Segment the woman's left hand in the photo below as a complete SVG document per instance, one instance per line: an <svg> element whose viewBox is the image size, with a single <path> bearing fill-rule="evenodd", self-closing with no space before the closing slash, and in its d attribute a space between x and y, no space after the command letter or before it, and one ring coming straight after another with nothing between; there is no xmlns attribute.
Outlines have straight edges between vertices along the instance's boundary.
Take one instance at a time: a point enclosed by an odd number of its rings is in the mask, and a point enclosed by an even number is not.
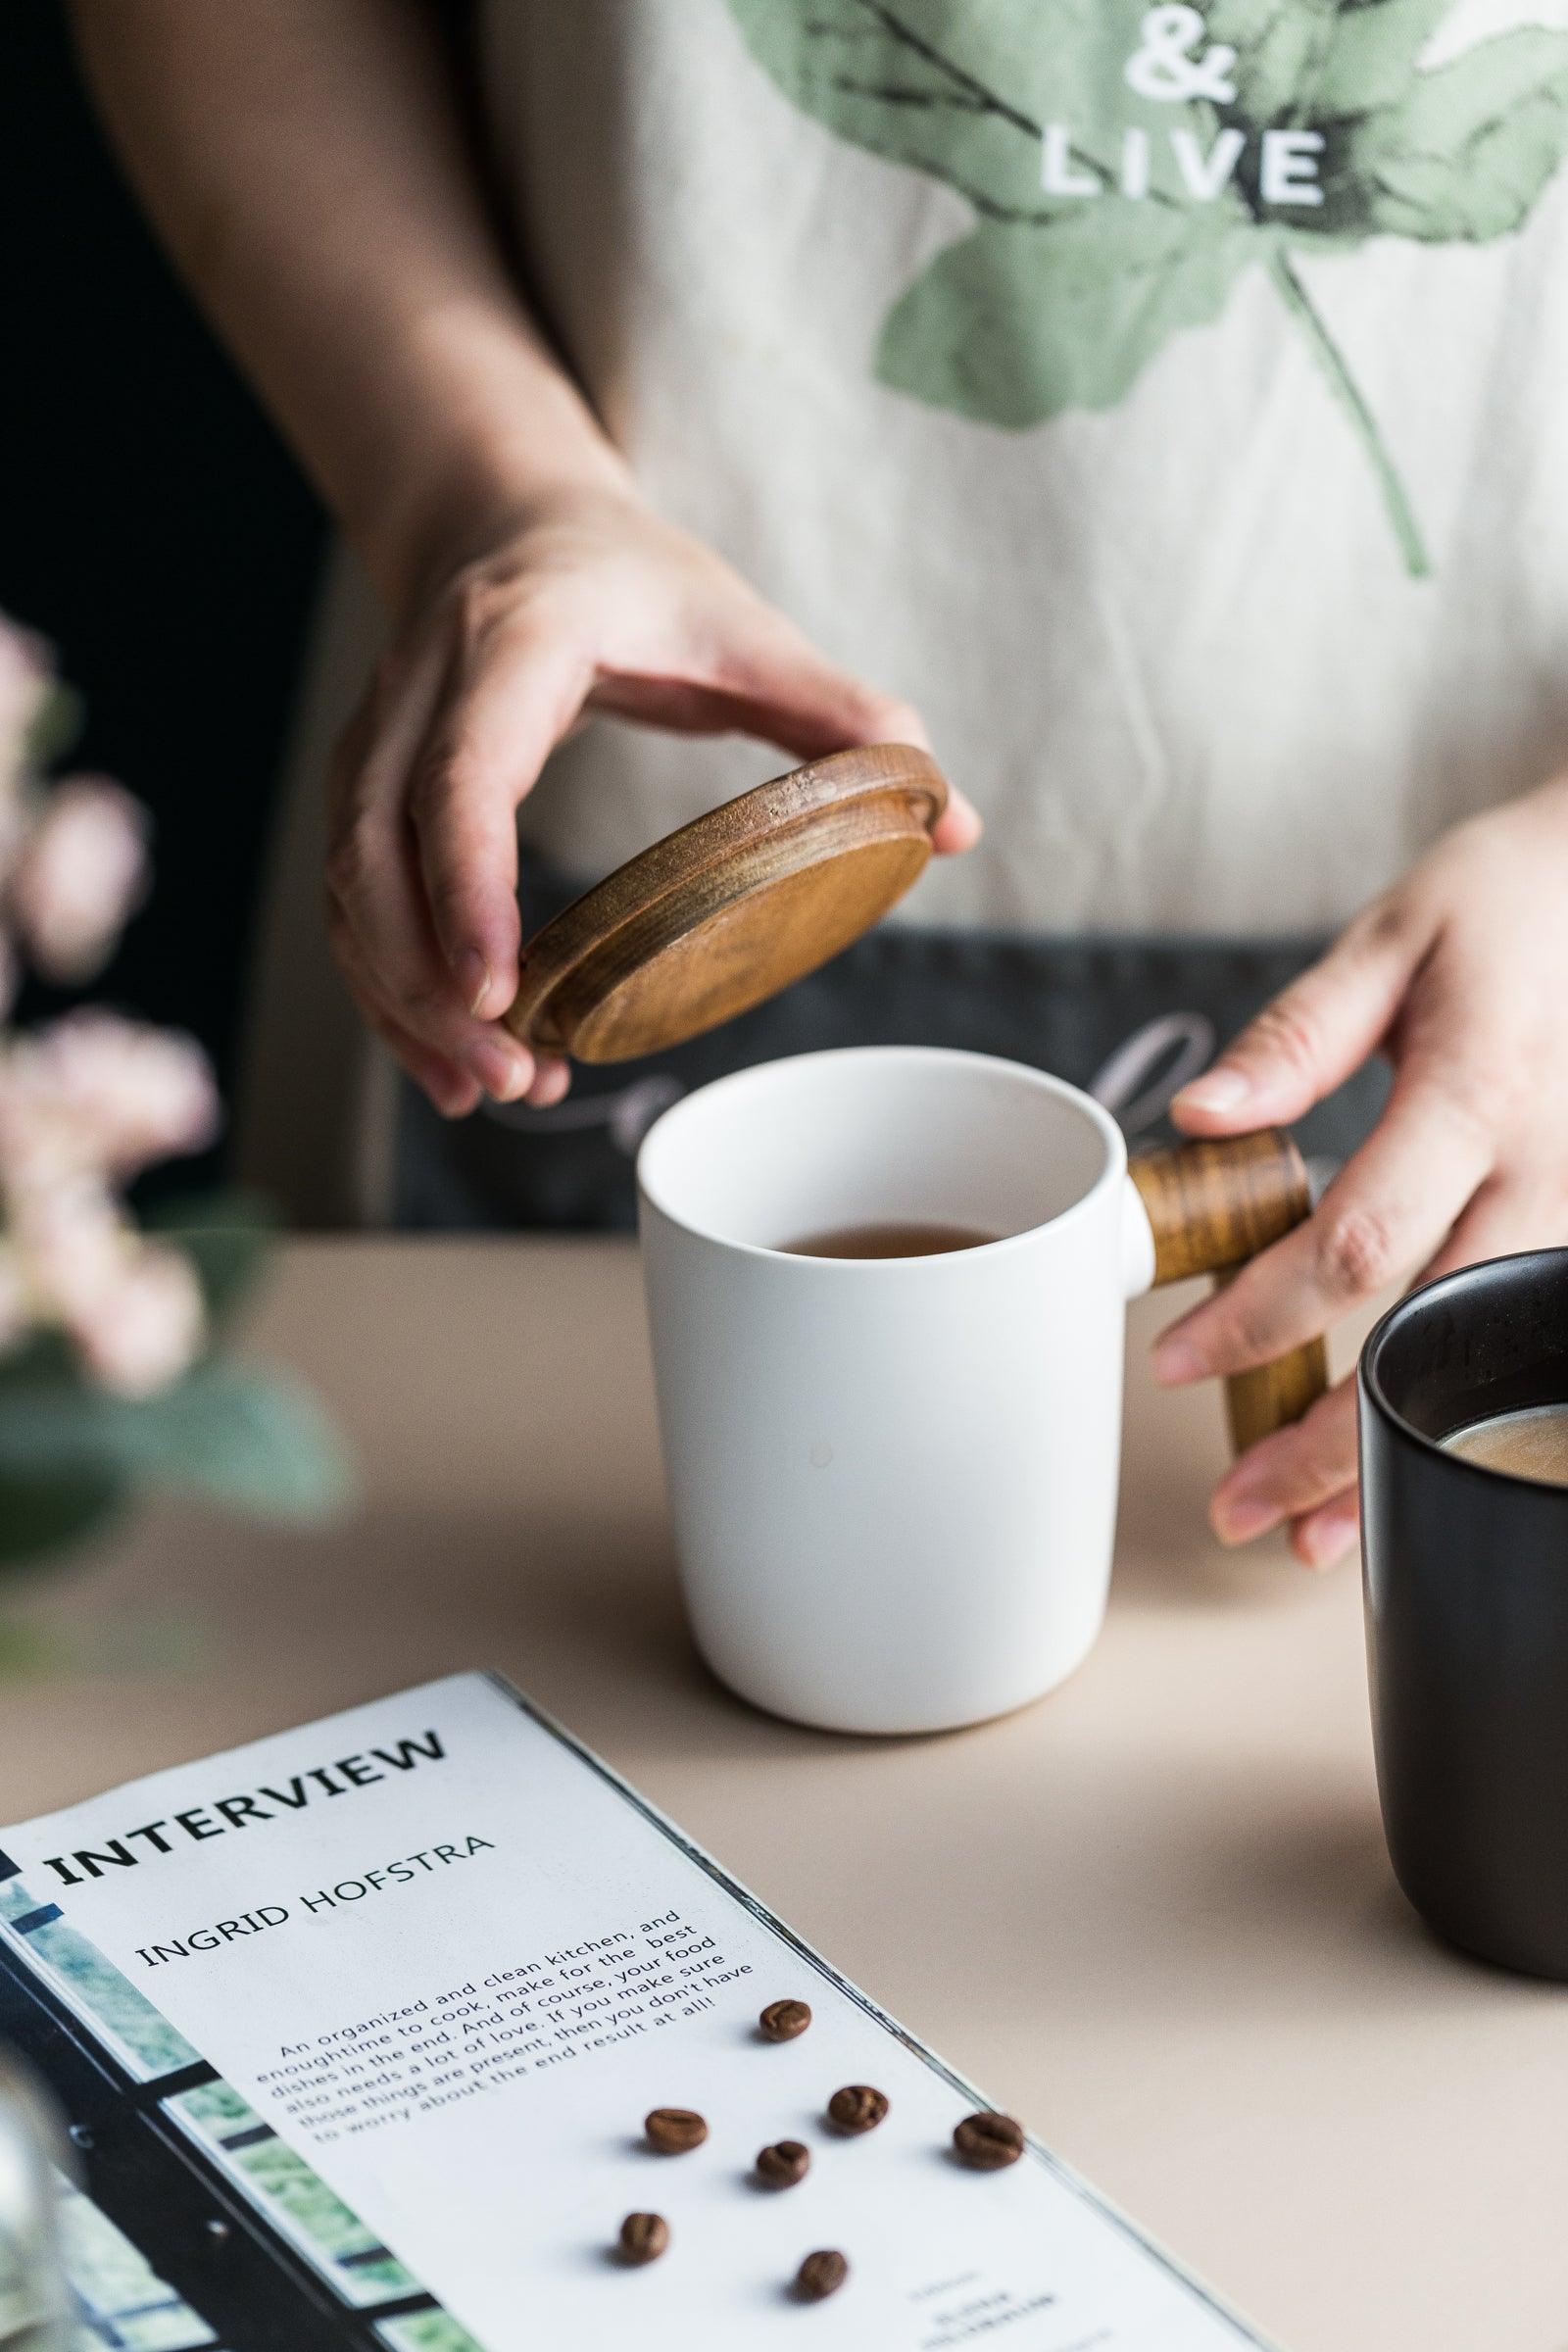
<svg viewBox="0 0 1568 2352"><path fill-rule="evenodd" d="M1156 1376L1171 1386L1260 1365L1318 1334L1396 1281L1440 1274L1469 1262L1568 1239L1568 779L1470 820L1444 838L1401 882L1357 916L1322 959L1275 999L1204 1073L1176 1096L1172 1116L1188 1135L1215 1138L1298 1119L1380 1049L1394 1066L1394 1089L1375 1130L1330 1185L1312 1216L1162 1336L1153 1352ZM1353 1547L1358 1523L1354 1376L1342 1380L1299 1423L1253 1446L1213 1492L1209 1515L1223 1542L1240 1544L1289 1521L1295 1553L1312 1567L1329 1567Z"/></svg>

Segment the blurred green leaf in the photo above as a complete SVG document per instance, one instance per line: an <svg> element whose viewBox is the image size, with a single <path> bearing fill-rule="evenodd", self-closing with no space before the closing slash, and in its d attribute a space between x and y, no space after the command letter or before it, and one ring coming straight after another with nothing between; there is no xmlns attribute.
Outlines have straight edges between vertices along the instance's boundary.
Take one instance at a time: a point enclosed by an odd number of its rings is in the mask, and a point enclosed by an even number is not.
<svg viewBox="0 0 1568 2352"><path fill-rule="evenodd" d="M56 680L28 732L24 752L25 767L41 775L69 754L80 738L85 724L85 704L74 689Z"/></svg>
<svg viewBox="0 0 1568 2352"><path fill-rule="evenodd" d="M52 1485L113 1481L182 1489L264 1516L319 1520L343 1506L354 1490L349 1464L314 1400L301 1386L252 1366L209 1360L166 1391L141 1398L122 1397L61 1376L9 1386L0 1404L0 1498L10 1482Z"/></svg>
<svg viewBox="0 0 1568 2352"><path fill-rule="evenodd" d="M263 1516L308 1521L328 1517L351 1497L354 1484L348 1460L314 1399L301 1385L261 1368L209 1355L171 1388L139 1399L114 1395L83 1379L69 1344L58 1332L42 1332L0 1362L0 1569L54 1552L90 1536L139 1490L174 1489ZM272 1246L276 1220L267 1203L253 1195L225 1194L160 1203L143 1221L146 1232L185 1252L197 1273L215 1339L231 1322L253 1288Z"/></svg>
<svg viewBox="0 0 1568 2352"><path fill-rule="evenodd" d="M14 1389L29 1387L41 1381L75 1381L79 1378L71 1345L59 1331L50 1329L31 1333L0 1358L0 1418L7 1410L7 1399Z"/></svg>
<svg viewBox="0 0 1568 2352"><path fill-rule="evenodd" d="M81 1543L106 1528L116 1518L128 1496L128 1480L103 1464L58 1480L21 1475L8 1468L0 1474L0 1575Z"/></svg>

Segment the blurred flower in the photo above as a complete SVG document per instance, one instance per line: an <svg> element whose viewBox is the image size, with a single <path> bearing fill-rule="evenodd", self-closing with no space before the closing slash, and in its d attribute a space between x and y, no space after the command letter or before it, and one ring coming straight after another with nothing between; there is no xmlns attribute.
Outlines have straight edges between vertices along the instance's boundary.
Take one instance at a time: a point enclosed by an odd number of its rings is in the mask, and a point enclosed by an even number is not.
<svg viewBox="0 0 1568 2352"><path fill-rule="evenodd" d="M202 1149L218 1130L218 1101L208 1061L194 1041L89 1007L69 1014L43 1029L15 1039L0 1055L0 1185L54 1180L81 1171L102 1171L123 1180L158 1158Z"/></svg>
<svg viewBox="0 0 1568 2352"><path fill-rule="evenodd" d="M0 615L0 791L10 792L22 775L30 734L51 694L54 678L44 643Z"/></svg>
<svg viewBox="0 0 1568 2352"><path fill-rule="evenodd" d="M166 1385L188 1368L204 1337L204 1313L200 1288L190 1263L178 1250L133 1237L117 1281L95 1290L72 1318L70 1326L87 1372L105 1386L126 1395L143 1396Z"/></svg>
<svg viewBox="0 0 1568 2352"><path fill-rule="evenodd" d="M199 1286L188 1260L176 1250L145 1239L123 1212L105 1182L84 1173L67 1181L6 1183L7 1237L0 1255L0 1314L4 1311L8 1280L17 1311L10 1330L13 1339L29 1327L59 1328L73 1341L85 1369L101 1383L127 1395L145 1395L189 1367L204 1338L204 1312Z"/></svg>
<svg viewBox="0 0 1568 2352"><path fill-rule="evenodd" d="M70 778L54 787L31 830L13 854L9 892L13 916L36 967L53 982L72 985L92 978L110 956L123 924L145 894L149 874L146 816L136 802L119 786L103 778Z"/></svg>
<svg viewBox="0 0 1568 2352"><path fill-rule="evenodd" d="M204 1147L218 1130L218 1102L209 1064L194 1042L87 1007L27 1033L5 1027L20 979L19 951L49 980L67 984L87 980L103 966L148 884L147 820L137 802L108 779L82 776L50 787L27 772L37 723L57 686L47 647L0 616L0 1350L14 1348L34 1329L63 1332L91 1379L128 1395L144 1396L184 1372L204 1340L204 1308L195 1270L181 1251L142 1237L117 1191L156 1159Z"/></svg>
<svg viewBox="0 0 1568 2352"><path fill-rule="evenodd" d="M66 1325L89 1310L94 1296L120 1281L132 1232L105 1184L82 1176L73 1181L8 1187L8 1226L20 1272L39 1319Z"/></svg>
<svg viewBox="0 0 1568 2352"><path fill-rule="evenodd" d="M0 1260L0 1348L31 1328L58 1328L71 1339L89 1377L125 1395L145 1395L187 1369L204 1339L203 1304L194 1272L183 1254L143 1238L117 1200L113 1187L155 1159L202 1147L217 1130L218 1102L207 1061L193 1042L86 1007L34 1032L0 1040L0 1195L6 1226Z"/></svg>

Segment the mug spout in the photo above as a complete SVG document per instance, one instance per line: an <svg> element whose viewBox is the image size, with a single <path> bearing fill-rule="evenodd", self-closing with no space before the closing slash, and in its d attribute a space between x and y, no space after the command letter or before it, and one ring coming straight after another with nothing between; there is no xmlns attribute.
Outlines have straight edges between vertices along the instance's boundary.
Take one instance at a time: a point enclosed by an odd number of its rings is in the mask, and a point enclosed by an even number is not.
<svg viewBox="0 0 1568 2352"><path fill-rule="evenodd" d="M1121 1265L1123 1298L1129 1300L1143 1296L1154 1287L1156 1268L1156 1249L1154 1233L1147 1207L1131 1175L1124 1178L1121 1213Z"/></svg>

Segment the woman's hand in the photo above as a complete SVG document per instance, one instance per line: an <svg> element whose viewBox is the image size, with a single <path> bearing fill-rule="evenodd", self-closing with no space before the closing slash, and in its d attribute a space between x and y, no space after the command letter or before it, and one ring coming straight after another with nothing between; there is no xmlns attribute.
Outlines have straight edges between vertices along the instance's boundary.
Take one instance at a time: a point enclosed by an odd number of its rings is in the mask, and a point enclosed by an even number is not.
<svg viewBox="0 0 1568 2352"><path fill-rule="evenodd" d="M608 712L684 733L745 732L804 760L855 744L926 741L917 712L835 666L710 550L654 516L630 492L594 485L546 500L478 556L447 570L389 653L340 746L332 780L328 886L332 946L362 1013L445 1114L465 1115L481 1097L550 1102L566 1091L566 1064L534 1057L495 1022L515 995L519 943L515 813L551 752L586 712ZM963 850L980 831L973 809L955 794L935 836L939 851Z"/></svg>
<svg viewBox="0 0 1568 2352"><path fill-rule="evenodd" d="M1557 782L1456 828L1350 924L1324 958L1278 997L1172 1106L1177 1122L1193 1136L1225 1136L1298 1118L1381 1048L1394 1064L1395 1088L1376 1129L1328 1189L1312 1217L1163 1335L1153 1354L1156 1376L1173 1385L1260 1364L1297 1346L1397 1280L1441 1273L1478 1259L1568 1240L1568 1057L1562 1039L1568 997L1568 782ZM1290 1520L1293 1548L1310 1566L1328 1567L1353 1546L1357 1524L1355 1383L1346 1378L1298 1423L1251 1447L1214 1491L1210 1517L1222 1540L1239 1544Z"/></svg>
<svg viewBox="0 0 1568 2352"><path fill-rule="evenodd" d="M296 447L377 589L406 622L340 749L333 777L327 881L333 945L363 1013L443 1110L459 1116L488 1095L552 1101L565 1089L564 1064L540 1065L496 1023L516 990L515 813L551 750L589 710L690 732L746 731L802 760L868 741L925 740L914 711L835 666L712 553L648 513L596 415L528 306L497 228L436 9L295 0L238 9L197 0L76 0L73 22L99 103L172 256ZM972 809L953 799L936 836L939 850L962 849L979 831Z"/></svg>
<svg viewBox="0 0 1568 2352"><path fill-rule="evenodd" d="M499 235L436 9L285 0L241 9L196 0L76 0L73 22L99 103L172 254L300 454L377 589L406 622L341 747L332 787L328 886L333 945L363 1012L441 1108L458 1116L486 1094L548 1100L564 1091L564 1065L541 1066L495 1022L514 995L517 956L514 814L552 749L587 709L682 731L747 731L802 760L871 740L924 740L914 711L835 666L712 553L649 514L587 400L528 306ZM979 831L972 810L951 802L936 846L962 849Z"/></svg>

